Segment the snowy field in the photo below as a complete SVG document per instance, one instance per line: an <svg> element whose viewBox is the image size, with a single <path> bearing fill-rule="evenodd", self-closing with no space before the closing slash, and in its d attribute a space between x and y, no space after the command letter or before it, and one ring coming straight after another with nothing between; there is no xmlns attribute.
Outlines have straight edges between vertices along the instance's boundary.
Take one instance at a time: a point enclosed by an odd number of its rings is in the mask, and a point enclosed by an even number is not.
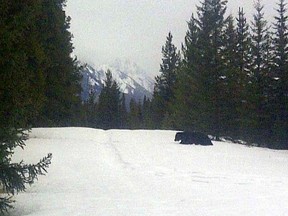
<svg viewBox="0 0 288 216"><path fill-rule="evenodd" d="M59 128L57 129L33 129L24 151L18 150L13 157L15 161L23 160L27 163L35 163L49 152L53 153L52 163L46 176L41 176L35 184L28 188L26 193L22 193L15 196L16 201L14 210L10 211L12 216L124 216L236 216L269 216L274 215L281 216L288 215L288 151L279 151L261 148L252 148L236 144L217 142L212 146L181 145L173 141L175 135L174 131L116 130L102 130L82 128Z"/></svg>

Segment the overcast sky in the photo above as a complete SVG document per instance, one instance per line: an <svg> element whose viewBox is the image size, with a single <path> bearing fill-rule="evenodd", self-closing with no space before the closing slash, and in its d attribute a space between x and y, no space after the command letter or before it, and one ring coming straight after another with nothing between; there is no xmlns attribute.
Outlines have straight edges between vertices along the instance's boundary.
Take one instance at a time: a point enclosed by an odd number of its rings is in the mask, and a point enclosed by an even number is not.
<svg viewBox="0 0 288 216"><path fill-rule="evenodd" d="M137 64L146 71L154 75L158 73L161 60L161 48L165 43L168 32L171 31L173 36L174 43L179 49L184 39L187 28L187 22L190 18L192 13L196 13L196 5L200 5L198 0L67 0L66 14L72 17L70 30L74 36L73 43L75 48L74 52L80 60L94 65L107 64L118 58L125 59L129 59ZM226 15L231 14L236 15L239 6L243 7L249 19L255 11L253 7L253 0L230 0L228 2ZM279 0L261 0L264 5L265 19L272 20Z"/></svg>

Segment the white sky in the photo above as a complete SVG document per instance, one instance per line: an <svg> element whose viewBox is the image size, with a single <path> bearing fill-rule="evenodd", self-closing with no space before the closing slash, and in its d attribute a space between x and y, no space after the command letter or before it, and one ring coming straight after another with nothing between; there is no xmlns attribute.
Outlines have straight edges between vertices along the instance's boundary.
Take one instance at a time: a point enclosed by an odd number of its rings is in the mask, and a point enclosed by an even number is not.
<svg viewBox="0 0 288 216"><path fill-rule="evenodd" d="M179 48L184 39L187 28L186 22L190 19L192 12L196 13L196 5L200 5L200 0L67 0L66 14L72 17L70 30L74 36L73 43L75 48L74 52L80 61L86 62L95 65L106 64L112 62L117 58L121 58L129 59L137 64L146 71L154 75L158 73L161 61L161 48L165 43L168 32L172 32L174 44ZM253 7L253 0L228 0L227 15L231 13L237 15L238 6L244 7L247 18L250 18L255 11ZM270 21L273 20L278 0L261 0L264 5L265 18Z"/></svg>

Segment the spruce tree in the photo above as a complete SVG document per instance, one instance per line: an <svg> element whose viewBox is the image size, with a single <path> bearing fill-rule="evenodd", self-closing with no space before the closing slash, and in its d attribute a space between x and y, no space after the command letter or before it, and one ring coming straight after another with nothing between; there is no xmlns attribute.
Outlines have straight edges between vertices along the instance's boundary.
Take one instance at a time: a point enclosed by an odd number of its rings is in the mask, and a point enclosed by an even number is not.
<svg viewBox="0 0 288 216"><path fill-rule="evenodd" d="M199 35L198 37L199 32L199 28L197 25L197 21L195 18L193 12L190 19L187 23L188 27L185 38L184 43L182 46L183 59L182 63L186 64L189 68L197 65L198 64L197 60L199 57L199 51L197 43L198 45Z"/></svg>
<svg viewBox="0 0 288 216"><path fill-rule="evenodd" d="M82 113L84 113L84 117L82 119L82 124L87 127L92 127L92 128L97 126L97 109L96 94L95 89L94 91L91 87L89 94L89 97L87 101L85 101L82 105Z"/></svg>
<svg viewBox="0 0 288 216"><path fill-rule="evenodd" d="M177 47L173 43L172 39L174 39L170 31L167 37L165 46L162 47L162 63L160 66L160 75L155 78L156 82L154 88L153 101L155 109L154 111L157 117L157 121L160 127L163 120L165 114L169 112L168 110L169 104L174 98L174 89L176 81L176 70L180 63L180 54L177 50Z"/></svg>
<svg viewBox="0 0 288 216"><path fill-rule="evenodd" d="M227 1L215 0L204 0L197 8L198 17L197 22L199 29L199 41L200 56L199 65L196 77L199 87L197 99L197 106L200 122L199 127L213 134L218 138L223 130L224 132L222 123L223 115L222 111L223 83L224 70L221 51L222 47L223 47L224 27L226 21L224 17Z"/></svg>
<svg viewBox="0 0 288 216"><path fill-rule="evenodd" d="M112 74L110 70L109 69L106 73L106 78L104 81L104 85L102 90L99 96L99 100L97 106L97 122L98 126L104 129L120 128L120 119L121 95L118 84L117 84L115 80L113 80Z"/></svg>
<svg viewBox="0 0 288 216"><path fill-rule="evenodd" d="M42 1L3 1L0 5L0 97L0 185L4 192L0 194L0 212L1 214L11 208L13 203L11 197L17 193L25 190L27 184L31 184L36 180L38 175L44 174L51 161L52 155L50 154L42 159L38 164L32 165L28 165L23 162L16 163L12 163L12 158L15 148L19 147L23 149L25 145L25 141L28 137L29 123L35 119L39 111L43 105L44 97L43 63L45 58L45 52L39 38L43 32L39 32L37 25L38 18L41 13Z"/></svg>
<svg viewBox="0 0 288 216"><path fill-rule="evenodd" d="M182 48L183 58L180 66L177 71L177 77L175 87L175 100L172 104L171 111L172 109L172 117L176 128L181 129L185 129L190 130L195 129L195 126L200 124L198 116L199 113L196 108L198 91L200 87L198 80L199 76L198 75L201 56L201 51L199 48L199 29L196 18L195 18L193 12L190 19L187 23L188 28Z"/></svg>
<svg viewBox="0 0 288 216"><path fill-rule="evenodd" d="M129 121L130 128L133 129L138 129L142 128L143 118L142 111L142 107L140 101L138 102L136 102L134 98L131 98L130 103Z"/></svg>
<svg viewBox="0 0 288 216"><path fill-rule="evenodd" d="M51 163L52 155L50 153L36 164L26 164L22 161L18 163L13 163L11 161L15 148L19 147L23 149L28 136L27 132L27 128L23 128L17 129L7 123L4 127L1 123L0 134L0 146L1 144L0 153L0 183L1 189L5 193L0 193L0 212L1 214L8 211L9 209L13 207L13 203L12 196L20 192L25 192L27 185L33 184L37 179L38 175L43 175L47 173L47 169ZM3 120L2 117L0 120ZM4 119L7 121L7 118ZM19 121L19 119L16 120Z"/></svg>
<svg viewBox="0 0 288 216"><path fill-rule="evenodd" d="M235 136L239 129L239 108L241 97L241 74L239 68L237 68L237 34L236 29L234 25L234 19L231 14L227 19L227 22L225 23L224 32L222 53L223 59L223 73L221 83L222 81L222 93L223 91L222 100L222 105L221 109L222 115L222 129L226 133L223 135Z"/></svg>
<svg viewBox="0 0 288 216"><path fill-rule="evenodd" d="M236 68L235 68L237 75L238 79L237 84L239 85L235 89L239 97L237 100L238 122L238 134L234 134L239 138L244 139L249 136L249 123L250 119L249 114L250 106L247 99L248 95L247 87L249 82L249 73L251 61L251 39L249 30L249 26L247 22L243 8L239 8L238 15L236 19L237 23L236 32L236 39L237 41L235 53L235 64Z"/></svg>
<svg viewBox="0 0 288 216"><path fill-rule="evenodd" d="M144 96L142 109L143 121L143 128L150 129L152 129L154 124L153 125L152 110L152 104L150 99L145 96Z"/></svg>
<svg viewBox="0 0 288 216"><path fill-rule="evenodd" d="M237 24L236 32L237 34L236 39L237 37L237 44L236 53L237 57L236 60L236 64L240 71L244 74L248 73L249 67L249 60L251 57L250 49L251 43L250 37L249 26L247 22L243 8L239 8L238 13L238 17L236 18Z"/></svg>
<svg viewBox="0 0 288 216"><path fill-rule="evenodd" d="M122 93L120 105L120 115L119 113L120 117L120 128L124 129L127 128L128 117L127 107L125 93Z"/></svg>
<svg viewBox="0 0 288 216"><path fill-rule="evenodd" d="M3 1L0 6L0 71L0 95L1 105L6 105L11 107L4 111L7 113L0 113L9 116L9 113L16 112L19 110L25 111L22 117L31 120L43 105L44 99L44 78L42 65L45 57L45 51L41 45L39 38L39 33L36 24L40 11L41 5L39 1L21 2L18 1L14 3L7 1Z"/></svg>
<svg viewBox="0 0 288 216"><path fill-rule="evenodd" d="M288 139L288 101L288 52L288 41L287 20L288 18L286 14L287 10L286 5L283 0L279 0L277 12L279 14L275 17L275 21L273 25L275 31L273 38L273 43L275 52L274 57L274 65L272 77L273 79L272 89L272 93L270 103L272 103L272 108L271 110L274 114L272 119L273 123L273 139L276 140L278 147L284 148L288 148L287 143L285 143Z"/></svg>
<svg viewBox="0 0 288 216"><path fill-rule="evenodd" d="M269 97L268 99L269 91L269 87L271 82L270 78L271 68L271 43L269 29L267 22L264 18L263 7L261 4L260 0L258 0L255 5L256 12L253 17L252 28L251 44L252 50L252 58L250 72L249 76L250 80L248 88L249 88L249 103L251 104L251 108L249 118L251 119L250 126L256 139L260 141L263 137L267 137L271 136L270 125L270 119L268 109Z"/></svg>
<svg viewBox="0 0 288 216"><path fill-rule="evenodd" d="M81 89L80 84L80 74L78 65L76 59L71 58L73 49L72 42L72 36L69 31L71 18L66 16L64 9L65 5L65 0L42 0L42 11L37 23L37 28L44 32L41 36L42 47L44 48L45 52L44 72L45 82L45 104L42 108L40 118L33 124L39 126L45 126L49 125L60 126L67 126L73 124L75 120L75 115L77 112L76 108L80 105L80 93Z"/></svg>

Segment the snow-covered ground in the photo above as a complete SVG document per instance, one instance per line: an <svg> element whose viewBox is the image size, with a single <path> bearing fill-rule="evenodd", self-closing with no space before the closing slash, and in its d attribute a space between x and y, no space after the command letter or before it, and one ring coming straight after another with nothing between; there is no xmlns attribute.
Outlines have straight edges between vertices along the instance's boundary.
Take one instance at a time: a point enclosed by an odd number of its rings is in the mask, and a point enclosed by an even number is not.
<svg viewBox="0 0 288 216"><path fill-rule="evenodd" d="M214 142L214 146L181 145L173 141L175 132L171 131L123 130L102 130L82 128L70 128L46 129L33 129L24 151L18 150L13 157L15 161L23 160L28 163L35 163L49 152L53 153L52 163L46 176L41 176L35 184L28 188L26 193L16 195L15 209L11 211L11 216L78 216L83 215L94 216L179 216L231 216L236 215L255 216L288 215L288 151L278 151L261 148L253 148L230 143Z"/></svg>

